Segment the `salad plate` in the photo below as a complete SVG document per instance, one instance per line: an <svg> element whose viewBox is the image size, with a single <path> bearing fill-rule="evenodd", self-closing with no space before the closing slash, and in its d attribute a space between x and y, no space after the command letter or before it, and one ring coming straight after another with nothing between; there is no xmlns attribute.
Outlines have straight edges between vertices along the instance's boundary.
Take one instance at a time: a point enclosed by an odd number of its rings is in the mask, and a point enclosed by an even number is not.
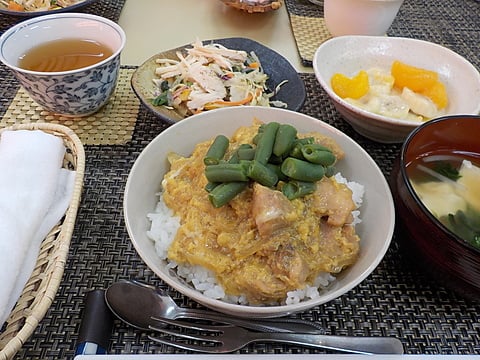
<svg viewBox="0 0 480 360"><path fill-rule="evenodd" d="M266 84L269 92L274 92L276 88L280 85L275 94L271 100L285 103L287 109L295 111L299 110L302 106L306 97L306 92L304 84L298 73L288 61L287 59L273 50L253 40L245 38L225 38L203 41L203 44L215 43L232 50L242 50L248 53L254 52L258 58L262 66L263 71L268 77ZM131 83L133 90L145 107L162 120L170 124L175 123L187 117L177 110L168 106L158 105L154 105L152 102L156 95L157 87L153 80L158 77L155 73L156 68L160 66L156 62L157 59L171 59L178 60L177 52L181 52L185 54L185 50L193 46L189 44L180 47L156 54L147 60L135 70L132 76Z"/></svg>
<svg viewBox="0 0 480 360"><path fill-rule="evenodd" d="M8 5L9 0L0 1L0 14L4 14L8 15L24 17L32 17L39 16L56 13L69 11L76 10L83 7L95 2L99 0L81 0L71 5L63 7L54 8L50 10L32 11L22 11L12 10L8 9ZM55 1L51 1L51 3L55 3Z"/></svg>

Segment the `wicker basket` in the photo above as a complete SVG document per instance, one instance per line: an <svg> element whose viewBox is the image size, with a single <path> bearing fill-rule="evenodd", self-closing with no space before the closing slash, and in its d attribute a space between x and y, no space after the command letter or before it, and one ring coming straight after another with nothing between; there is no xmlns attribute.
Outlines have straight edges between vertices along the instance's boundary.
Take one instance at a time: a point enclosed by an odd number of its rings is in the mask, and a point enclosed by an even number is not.
<svg viewBox="0 0 480 360"><path fill-rule="evenodd" d="M5 329L0 335L0 360L13 358L32 334L45 315L53 300L59 287L63 274L81 195L85 168L85 156L83 146L76 134L70 129L64 126L55 124L33 123L12 126L0 130L0 134L6 130L41 130L45 132L62 138L67 150L64 158L63 167L76 171L74 190L70 204L64 217L52 230L43 241L35 268L23 291L15 307L7 320L7 325Z"/></svg>
<svg viewBox="0 0 480 360"><path fill-rule="evenodd" d="M250 13L261 13L279 9L282 4L281 0L271 0L264 4L260 4L250 0L220 0L224 3L229 6L236 8L236 9L246 11Z"/></svg>

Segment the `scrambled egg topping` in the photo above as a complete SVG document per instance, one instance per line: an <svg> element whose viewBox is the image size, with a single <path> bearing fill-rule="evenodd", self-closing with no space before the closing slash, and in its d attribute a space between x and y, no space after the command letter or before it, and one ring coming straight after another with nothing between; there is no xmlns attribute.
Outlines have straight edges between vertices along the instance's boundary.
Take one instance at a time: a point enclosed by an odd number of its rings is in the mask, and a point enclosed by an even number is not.
<svg viewBox="0 0 480 360"><path fill-rule="evenodd" d="M189 158L171 154L169 158L172 167L163 180L164 201L181 219L181 225L169 249L168 258L177 262L203 266L213 271L228 295L244 295L251 304L269 304L280 303L285 300L287 292L311 285L318 274L323 272L336 273L355 262L359 252L359 238L350 222L352 218L351 212L355 209L351 191L347 186L336 182L334 178L325 177L317 183L316 191L310 195L290 201L280 191L255 184L236 197L227 205L220 208L213 207L204 188L207 183L204 173L203 159L213 139L197 145ZM251 142L260 124L256 122L252 126L239 128L229 141L231 150L242 144ZM332 149L338 160L344 156L342 149L331 139L318 133L308 133L301 136L314 136L317 142Z"/></svg>

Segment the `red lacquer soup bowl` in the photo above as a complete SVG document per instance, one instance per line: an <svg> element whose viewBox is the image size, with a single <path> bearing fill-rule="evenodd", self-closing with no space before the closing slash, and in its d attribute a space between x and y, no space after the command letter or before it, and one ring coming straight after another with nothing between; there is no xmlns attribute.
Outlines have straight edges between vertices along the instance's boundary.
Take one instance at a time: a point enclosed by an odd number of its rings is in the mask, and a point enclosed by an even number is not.
<svg viewBox="0 0 480 360"><path fill-rule="evenodd" d="M389 179L396 208L399 229L401 234L400 239L408 257L416 264L418 268L424 270L441 284L471 299L480 299L480 248L456 234L452 228L433 215L436 210L430 211L426 204L426 200L416 189L411 166L425 159L443 159L450 154L454 156L464 156L478 166L480 165L480 116L464 115L466 116L448 116L429 121L416 129L408 136L401 149L400 155L396 160ZM442 195L435 195L432 199L436 202L441 201ZM470 195L474 197L480 197L480 192L471 191ZM475 221L480 222L478 216ZM447 194L444 199L450 198Z"/></svg>

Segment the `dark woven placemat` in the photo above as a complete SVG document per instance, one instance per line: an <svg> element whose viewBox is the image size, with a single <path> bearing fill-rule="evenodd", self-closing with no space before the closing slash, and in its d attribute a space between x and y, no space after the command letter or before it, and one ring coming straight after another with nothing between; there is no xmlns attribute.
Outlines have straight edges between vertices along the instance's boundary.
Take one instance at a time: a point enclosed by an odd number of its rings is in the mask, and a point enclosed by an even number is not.
<svg viewBox="0 0 480 360"><path fill-rule="evenodd" d="M79 328L84 295L89 290L108 287L112 283L121 279L138 278L158 285L168 290L181 306L200 307L167 287L141 261L129 239L124 226L122 210L123 191L129 170L140 152L155 136L167 127L142 108L139 115L131 143L119 146L86 146L86 167L84 193L78 216L64 277L55 300L35 333L18 354L17 359L72 359ZM319 322L328 333L343 335L381 335L398 337L403 343L407 354L471 354L480 353L480 305L458 297L421 274L407 262L396 233L388 253L375 271L358 286L343 296L326 304L297 315L302 318ZM400 145L381 145L368 140L355 133L336 112L316 80L313 74L301 74L307 89L307 101L301 111L323 120L350 135L372 155L387 177ZM185 353L179 350L152 343L145 334L116 321L111 337L110 353ZM324 351L277 344L254 344L243 349L238 353L324 353Z"/></svg>
<svg viewBox="0 0 480 360"><path fill-rule="evenodd" d="M480 66L480 24L479 20L480 8L480 2L476 0L466 0L459 2L455 0L429 1L415 0L406 0L402 5L398 14L387 34L391 36L399 36L415 38L433 42L447 47L463 56L474 64L478 69ZM323 6L313 4L308 0L285 0L286 8L289 14L292 30L297 43L297 48L303 64L311 67L314 51L319 45L328 38L323 22Z"/></svg>

